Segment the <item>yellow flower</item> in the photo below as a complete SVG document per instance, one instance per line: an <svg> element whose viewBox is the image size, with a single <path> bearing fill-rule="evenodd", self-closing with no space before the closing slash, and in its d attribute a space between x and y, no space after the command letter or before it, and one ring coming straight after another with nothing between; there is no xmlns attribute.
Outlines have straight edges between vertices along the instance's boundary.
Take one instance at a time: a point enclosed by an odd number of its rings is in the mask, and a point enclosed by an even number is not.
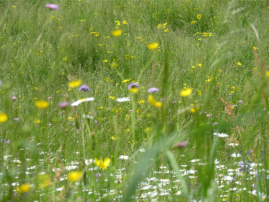
<svg viewBox="0 0 269 202"><path fill-rule="evenodd" d="M122 81L122 83L126 83L126 82L130 81L130 79L126 79Z"/></svg>
<svg viewBox="0 0 269 202"><path fill-rule="evenodd" d="M239 62L235 63L239 66L243 65Z"/></svg>
<svg viewBox="0 0 269 202"><path fill-rule="evenodd" d="M190 111L192 113L193 113L197 110L195 108L191 108Z"/></svg>
<svg viewBox="0 0 269 202"><path fill-rule="evenodd" d="M39 109L44 109L48 107L49 105L49 103L48 102L44 100L40 100L40 101L35 102L36 107L41 108Z"/></svg>
<svg viewBox="0 0 269 202"><path fill-rule="evenodd" d="M22 186L16 187L16 190L20 193L27 193L30 189L30 183L26 183L24 184L20 185Z"/></svg>
<svg viewBox="0 0 269 202"><path fill-rule="evenodd" d="M198 67L201 68L202 66L201 62L200 64L199 62Z"/></svg>
<svg viewBox="0 0 269 202"><path fill-rule="evenodd" d="M158 49L159 44L157 43L152 43L146 46L148 47L148 48L152 50L156 49L157 47Z"/></svg>
<svg viewBox="0 0 269 202"><path fill-rule="evenodd" d="M266 71L266 76L269 77L269 71Z"/></svg>
<svg viewBox="0 0 269 202"><path fill-rule="evenodd" d="M169 29L165 29L164 32L169 32Z"/></svg>
<svg viewBox="0 0 269 202"><path fill-rule="evenodd" d="M112 31L111 34L116 37L120 36L122 34L122 30L118 29L119 30Z"/></svg>
<svg viewBox="0 0 269 202"><path fill-rule="evenodd" d="M113 135L111 138L112 140L116 140L116 139Z"/></svg>
<svg viewBox="0 0 269 202"><path fill-rule="evenodd" d="M83 172L81 171L74 171L70 173L67 177L68 180L72 182L76 182L77 181L83 176Z"/></svg>
<svg viewBox="0 0 269 202"><path fill-rule="evenodd" d="M144 129L145 134L146 133L149 133L153 130L149 127L148 127Z"/></svg>
<svg viewBox="0 0 269 202"><path fill-rule="evenodd" d="M197 17L197 19L201 19L201 14L199 14L195 17Z"/></svg>
<svg viewBox="0 0 269 202"><path fill-rule="evenodd" d="M255 50L259 49L257 47L253 46L253 49Z"/></svg>
<svg viewBox="0 0 269 202"><path fill-rule="evenodd" d="M114 69L118 67L118 64L117 63L113 61L110 65L111 68Z"/></svg>
<svg viewBox="0 0 269 202"><path fill-rule="evenodd" d="M38 120L37 118L34 122L37 124L41 123L40 122L39 118Z"/></svg>
<svg viewBox="0 0 269 202"><path fill-rule="evenodd" d="M96 166L100 167L101 169L105 169L109 166L110 162L110 160L111 159L107 158L103 161L102 157L100 160L99 160L95 158L95 162L94 162Z"/></svg>
<svg viewBox="0 0 269 202"><path fill-rule="evenodd" d="M39 176L38 175L38 180L40 183L39 184L40 188L44 188L48 187L51 183L50 177L46 174L44 174Z"/></svg>
<svg viewBox="0 0 269 202"><path fill-rule="evenodd" d="M131 93L135 93L134 94L138 92L139 89L137 88L133 88L129 89L130 94Z"/></svg>
<svg viewBox="0 0 269 202"><path fill-rule="evenodd" d="M115 21L116 24L117 22L117 26L120 26L120 21Z"/></svg>
<svg viewBox="0 0 269 202"><path fill-rule="evenodd" d="M192 89L191 88L187 88L182 90L181 89L180 96L184 97L188 97L192 92Z"/></svg>
<svg viewBox="0 0 269 202"><path fill-rule="evenodd" d="M142 104L146 101L145 100L142 100L138 101L138 104Z"/></svg>
<svg viewBox="0 0 269 202"><path fill-rule="evenodd" d="M158 108L162 107L163 103L155 100L152 95L149 95L148 98L149 102L154 106Z"/></svg>
<svg viewBox="0 0 269 202"><path fill-rule="evenodd" d="M123 21L123 24L129 24L125 21Z"/></svg>
<svg viewBox="0 0 269 202"><path fill-rule="evenodd" d="M76 81L72 81L68 84L70 88L74 88L80 86L82 82L81 80L74 80Z"/></svg>
<svg viewBox="0 0 269 202"><path fill-rule="evenodd" d="M6 122L8 118L6 114L2 112L0 112L0 123L2 123Z"/></svg>
<svg viewBox="0 0 269 202"><path fill-rule="evenodd" d="M195 24L196 22L197 21L192 21L191 24Z"/></svg>

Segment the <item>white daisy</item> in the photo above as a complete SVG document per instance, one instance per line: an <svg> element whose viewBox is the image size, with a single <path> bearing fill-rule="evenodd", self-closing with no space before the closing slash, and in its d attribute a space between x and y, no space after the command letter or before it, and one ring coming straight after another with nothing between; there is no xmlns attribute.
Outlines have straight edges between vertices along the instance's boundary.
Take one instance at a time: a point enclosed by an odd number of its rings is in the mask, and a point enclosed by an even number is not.
<svg viewBox="0 0 269 202"><path fill-rule="evenodd" d="M124 98L119 98L115 99L115 101L120 102L129 102L131 99L128 97L122 97Z"/></svg>
<svg viewBox="0 0 269 202"><path fill-rule="evenodd" d="M118 158L121 159L128 160L129 157L127 156L122 155Z"/></svg>
<svg viewBox="0 0 269 202"><path fill-rule="evenodd" d="M71 106L77 106L82 103L85 102L92 101L95 99L91 97L89 98L83 98L79 100L72 103Z"/></svg>
<svg viewBox="0 0 269 202"><path fill-rule="evenodd" d="M236 158L234 157L240 157L242 155L238 153L236 153L238 154L234 153L230 156L232 157Z"/></svg>
<svg viewBox="0 0 269 202"><path fill-rule="evenodd" d="M213 135L223 138L225 137L229 137L230 136L224 133L214 133Z"/></svg>

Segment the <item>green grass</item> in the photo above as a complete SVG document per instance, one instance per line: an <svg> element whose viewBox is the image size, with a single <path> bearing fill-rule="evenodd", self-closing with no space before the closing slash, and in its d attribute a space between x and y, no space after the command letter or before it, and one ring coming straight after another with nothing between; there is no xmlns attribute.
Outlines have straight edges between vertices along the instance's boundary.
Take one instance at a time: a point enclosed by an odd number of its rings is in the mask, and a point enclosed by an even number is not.
<svg viewBox="0 0 269 202"><path fill-rule="evenodd" d="M154 201L263 201L268 199L268 148L268 72L266 65L269 61L268 48L268 32L269 3L265 1L220 1L205 0L195 1L173 0L169 1L157 0L150 1L120 0L103 1L83 0L45 2L42 0L0 1L0 78L2 82L0 89L0 111L8 116L8 120L1 123L0 128L1 149L0 172L1 187L0 201ZM58 108L59 102L67 101L71 103L85 97L94 97L94 101L82 103L76 107ZM152 94L155 100L163 102L162 108L156 108L149 102L147 90L152 87L160 88L160 92ZM89 87L91 91L81 92L68 86L70 82L80 80ZM87 159L111 159L109 166L103 170ZM66 176L73 171L83 171L83 177L76 182L70 182ZM133 94L129 92L128 85L134 81L141 85L137 93ZM37 108L35 103L40 100L46 100L50 105L44 109ZM19 193L18 186L30 182L31 188L24 193ZM50 10L44 6L47 2L59 5L59 11ZM191 96L180 97L180 92L187 87L192 89ZM116 102L115 98L130 97L131 102ZM146 45L157 42L159 47L151 51ZM116 38L110 32L118 29L122 30L122 34ZM187 147L175 148L176 143L187 141ZM223 138L214 136L213 133L224 133L230 136ZM47 178L49 183L44 189L39 187ZM234 158L230 156L234 153L240 153L240 157ZM127 160L119 159L123 155L128 156ZM54 168L59 168L58 172L53 172ZM231 143L240 144L233 147ZM18 99L12 100L12 95ZM85 118L86 114L92 118Z"/></svg>

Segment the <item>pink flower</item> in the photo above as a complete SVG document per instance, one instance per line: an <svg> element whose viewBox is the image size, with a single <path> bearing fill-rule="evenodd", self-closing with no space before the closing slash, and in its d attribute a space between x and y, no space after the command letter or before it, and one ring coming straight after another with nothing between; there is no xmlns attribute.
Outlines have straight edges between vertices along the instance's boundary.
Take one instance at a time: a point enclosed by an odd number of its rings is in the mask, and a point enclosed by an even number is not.
<svg viewBox="0 0 269 202"><path fill-rule="evenodd" d="M45 6L50 9L53 10L57 10L58 11L59 6L55 4L46 4Z"/></svg>

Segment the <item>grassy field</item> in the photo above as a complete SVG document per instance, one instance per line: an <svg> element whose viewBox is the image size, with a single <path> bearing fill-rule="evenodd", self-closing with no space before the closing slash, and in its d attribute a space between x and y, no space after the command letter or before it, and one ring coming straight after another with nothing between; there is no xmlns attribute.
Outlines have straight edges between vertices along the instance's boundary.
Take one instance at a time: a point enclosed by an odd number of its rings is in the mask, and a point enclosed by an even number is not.
<svg viewBox="0 0 269 202"><path fill-rule="evenodd" d="M203 201L207 202L226 201L267 201L269 196L268 153L269 72L268 35L269 1L223 0L98 0L56 0L49 2L42 0L0 1L0 132L0 201L180 201Z"/></svg>

